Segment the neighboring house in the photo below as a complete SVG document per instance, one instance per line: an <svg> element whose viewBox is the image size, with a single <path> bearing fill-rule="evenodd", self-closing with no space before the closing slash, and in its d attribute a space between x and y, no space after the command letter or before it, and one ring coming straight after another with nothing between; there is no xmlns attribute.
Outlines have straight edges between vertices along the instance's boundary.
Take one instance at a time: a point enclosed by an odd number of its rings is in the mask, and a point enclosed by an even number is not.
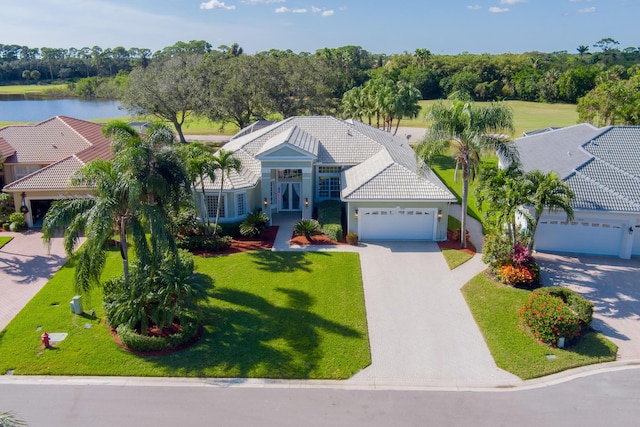
<svg viewBox="0 0 640 427"><path fill-rule="evenodd" d="M253 131L243 130L223 147L242 161L242 169L225 178L221 203L221 221L241 221L248 212L262 209L271 217L275 214L288 212L310 219L315 205L325 200L339 200L345 203L347 231L358 233L361 240L446 240L448 206L457 199L430 169L419 160L407 142L388 133L356 121L345 121L330 117L292 117ZM220 171L214 180L205 180L205 193L197 192L197 200L206 206L210 216L214 218L217 207Z"/></svg>
<svg viewBox="0 0 640 427"><path fill-rule="evenodd" d="M88 189L70 187L70 177L88 162L98 158L111 159L110 141L102 136L101 125L63 116L58 116L34 125L8 126L0 129L0 161L3 165L0 184L5 184L1 191L13 194L16 210L27 211L25 216L28 226L39 226L52 201L72 196L84 196L92 190Z"/></svg>
<svg viewBox="0 0 640 427"><path fill-rule="evenodd" d="M576 195L573 205L576 217L569 223L564 213L544 213L535 236L535 250L617 256L626 259L632 256L640 256L640 126L615 126L597 128L589 124L578 124L570 127L543 132L517 139L514 143L518 149L524 171L538 169L544 172L554 171L566 182Z"/></svg>

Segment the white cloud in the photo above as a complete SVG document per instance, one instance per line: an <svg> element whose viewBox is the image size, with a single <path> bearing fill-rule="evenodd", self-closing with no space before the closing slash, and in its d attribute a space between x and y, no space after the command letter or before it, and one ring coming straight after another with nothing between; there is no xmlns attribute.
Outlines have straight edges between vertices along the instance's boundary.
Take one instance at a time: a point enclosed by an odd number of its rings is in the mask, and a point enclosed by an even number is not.
<svg viewBox="0 0 640 427"><path fill-rule="evenodd" d="M596 7L587 7L589 8L584 8L577 11L581 14L592 13L596 11Z"/></svg>
<svg viewBox="0 0 640 427"><path fill-rule="evenodd" d="M527 0L501 0L500 3L501 4L513 5L514 4L523 3Z"/></svg>
<svg viewBox="0 0 640 427"><path fill-rule="evenodd" d="M283 7L280 7L275 10L275 13L294 13L299 14L308 12L306 11L308 10L304 8L290 9L286 7L282 6Z"/></svg>
<svg viewBox="0 0 640 427"><path fill-rule="evenodd" d="M262 4L284 3L287 0L241 0L241 3L251 5Z"/></svg>
<svg viewBox="0 0 640 427"><path fill-rule="evenodd" d="M228 5L230 6L225 5L225 3L218 0L210 0L210 1L203 3L200 4L200 9L208 9L206 10L214 9L218 9L233 10L235 9L235 5Z"/></svg>
<svg viewBox="0 0 640 427"><path fill-rule="evenodd" d="M321 7L312 6L311 9L312 12L317 14L318 13L322 14L321 15L321 16L326 17L332 16L336 13L333 9L319 8Z"/></svg>
<svg viewBox="0 0 640 427"><path fill-rule="evenodd" d="M504 13L509 11L509 9L507 8L494 7L496 6L492 7L491 7L487 10L492 13Z"/></svg>
<svg viewBox="0 0 640 427"><path fill-rule="evenodd" d="M467 8L471 10L478 10L482 9L482 6L475 4L477 5L468 5Z"/></svg>

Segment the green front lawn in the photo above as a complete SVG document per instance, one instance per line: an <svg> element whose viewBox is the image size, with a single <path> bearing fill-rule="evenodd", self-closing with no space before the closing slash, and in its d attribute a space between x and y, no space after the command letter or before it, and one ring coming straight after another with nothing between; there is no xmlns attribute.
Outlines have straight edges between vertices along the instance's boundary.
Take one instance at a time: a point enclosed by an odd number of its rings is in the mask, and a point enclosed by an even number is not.
<svg viewBox="0 0 640 427"><path fill-rule="evenodd" d="M464 286L462 291L473 315L496 362L497 366L524 379L540 377L576 367L615 360L617 347L600 333L591 332L583 336L575 347L564 349L554 349L538 342L519 325L519 310L530 295L530 291L508 287L492 280L485 273L481 273ZM556 356L554 360L549 360L548 355Z"/></svg>
<svg viewBox="0 0 640 427"><path fill-rule="evenodd" d="M455 179L455 161L449 154L444 154L435 157L433 162L429 165L432 169L450 190L458 199L459 204L462 196L462 178L460 170L458 180ZM482 223L482 212L477 207L477 201L474 193L478 182L474 180L469 182L468 207L468 214ZM497 156L484 156L482 162L488 164L497 164Z"/></svg>
<svg viewBox="0 0 640 427"><path fill-rule="evenodd" d="M196 258L197 271L211 276L216 281L204 308L204 332L199 342L187 349L163 357L141 357L123 350L115 343L104 323L100 292L96 291L84 302L85 313L95 308L97 319L72 315L68 304L74 294L72 285L73 263L66 264L7 327L0 335L0 374L10 370L23 375L92 375L294 378L339 379L348 378L371 363L359 259L357 254L256 251L225 256ZM40 342L41 332L68 332L69 336L50 350L44 350ZM118 254L114 252L109 254L105 276L113 276L121 270Z"/></svg>
<svg viewBox="0 0 640 427"><path fill-rule="evenodd" d="M13 237L11 236L0 236L0 248L4 247L4 246L12 240L13 240Z"/></svg>

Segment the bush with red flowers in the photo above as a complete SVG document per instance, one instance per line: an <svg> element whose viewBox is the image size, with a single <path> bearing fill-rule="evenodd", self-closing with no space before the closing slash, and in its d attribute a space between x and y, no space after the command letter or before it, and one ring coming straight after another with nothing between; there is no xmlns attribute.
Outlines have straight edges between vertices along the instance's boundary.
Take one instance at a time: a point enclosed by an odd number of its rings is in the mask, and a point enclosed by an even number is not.
<svg viewBox="0 0 640 427"><path fill-rule="evenodd" d="M553 347L557 347L559 338L564 337L567 342L579 337L581 326L580 318L569 306L565 304L561 298L549 294L534 291L527 302L523 305L520 311L520 317L525 325L538 340L547 344Z"/></svg>

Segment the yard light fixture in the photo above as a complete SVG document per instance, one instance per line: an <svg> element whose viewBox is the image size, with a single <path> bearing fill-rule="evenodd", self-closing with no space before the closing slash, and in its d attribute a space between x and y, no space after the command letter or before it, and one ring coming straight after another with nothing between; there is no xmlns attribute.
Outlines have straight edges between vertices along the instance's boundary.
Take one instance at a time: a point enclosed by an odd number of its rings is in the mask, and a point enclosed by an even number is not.
<svg viewBox="0 0 640 427"><path fill-rule="evenodd" d="M358 218L358 210L356 207L354 214L355 218Z"/></svg>
<svg viewBox="0 0 640 427"><path fill-rule="evenodd" d="M305 198L305 203L304 201L305 207L307 207L308 209L309 205L309 199L307 198Z"/></svg>
<svg viewBox="0 0 640 427"><path fill-rule="evenodd" d="M263 203L264 207L267 207L268 205L268 200L265 196Z"/></svg>
<svg viewBox="0 0 640 427"><path fill-rule="evenodd" d="M633 227L629 227L628 232L629 230L629 235L632 235L634 231Z"/></svg>
<svg viewBox="0 0 640 427"><path fill-rule="evenodd" d="M438 210L438 212L437 217L439 222L440 222L443 216L442 210Z"/></svg>

